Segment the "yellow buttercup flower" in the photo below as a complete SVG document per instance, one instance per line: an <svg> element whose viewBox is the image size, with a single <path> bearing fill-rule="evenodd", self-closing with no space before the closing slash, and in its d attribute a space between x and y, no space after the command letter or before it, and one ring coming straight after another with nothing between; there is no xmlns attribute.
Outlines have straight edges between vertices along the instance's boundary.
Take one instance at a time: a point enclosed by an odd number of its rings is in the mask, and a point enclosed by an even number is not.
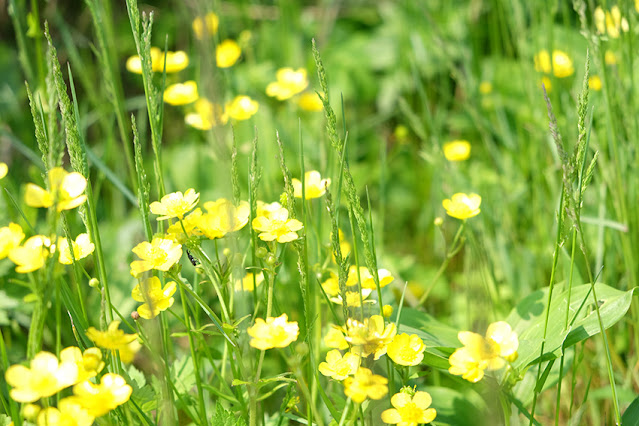
<svg viewBox="0 0 639 426"><path fill-rule="evenodd" d="M213 12L209 12L203 17L197 17L193 20L192 25L193 30L197 38L201 40L210 35L214 35L218 32L219 19L217 15Z"/></svg>
<svg viewBox="0 0 639 426"><path fill-rule="evenodd" d="M60 353L60 359L63 363L66 362L75 363L78 369L78 373L76 383L87 380L90 378L94 377L105 367L105 363L103 360L101 351L98 347L88 348L83 352L77 347L70 347L63 349Z"/></svg>
<svg viewBox="0 0 639 426"><path fill-rule="evenodd" d="M343 259L344 258L348 255L349 255L352 249L351 245L347 240L344 233L341 229L338 229L338 237L341 254ZM332 261L335 261L334 257Z"/></svg>
<svg viewBox="0 0 639 426"><path fill-rule="evenodd" d="M23 405L20 411L22 416L27 420L34 421L38 418L37 417L41 410L41 407L38 405L29 403Z"/></svg>
<svg viewBox="0 0 639 426"><path fill-rule="evenodd" d="M600 77L596 75L589 77L588 84L589 88L596 91L600 91L602 87L602 83Z"/></svg>
<svg viewBox="0 0 639 426"><path fill-rule="evenodd" d="M348 351L343 357L338 350L332 350L327 353L326 362L321 362L318 367L319 372L325 376L332 378L339 381L346 379L350 375L355 374L359 366L360 361L360 357Z"/></svg>
<svg viewBox="0 0 639 426"><path fill-rule="evenodd" d="M93 327L89 327L86 334L88 338L92 341L99 347L111 350L119 350L128 345L132 342L137 340L138 336L137 333L133 334L125 334L124 331L119 329L120 321L118 320L114 320L109 325L107 331L99 331Z"/></svg>
<svg viewBox="0 0 639 426"><path fill-rule="evenodd" d="M132 392L132 389L121 376L112 373L108 373L102 376L99 386L87 381L74 385L73 392L81 406L91 415L97 417L103 416L112 410L128 401Z"/></svg>
<svg viewBox="0 0 639 426"><path fill-rule="evenodd" d="M30 368L20 365L13 365L8 368L5 374L5 378L8 384L13 387L10 392L11 398L18 402L35 402L41 398L45 398L53 395L63 389L76 383L78 375L78 366L73 362L59 362L57 357L53 354L44 351L36 354L30 363Z"/></svg>
<svg viewBox="0 0 639 426"><path fill-rule="evenodd" d="M433 408L429 408L432 402L432 399L429 393L421 391L416 391L413 396L404 392L400 392L394 395L391 399L391 403L394 408L388 409L382 412L381 418L383 422L390 424L398 424L402 426L416 426L420 424L431 423L436 417L436 410Z"/></svg>
<svg viewBox="0 0 639 426"><path fill-rule="evenodd" d="M492 92L493 88L493 86L491 82L487 81L482 81L479 86L479 92L484 95L490 94Z"/></svg>
<svg viewBox="0 0 639 426"><path fill-rule="evenodd" d="M419 364L423 360L425 347L423 340L414 334L409 336L408 334L402 333L394 337L392 342L387 346L387 355L397 364L405 366L414 366Z"/></svg>
<svg viewBox="0 0 639 426"><path fill-rule="evenodd" d="M264 280L264 276L262 272L255 274L250 272L245 275L245 278L236 280L234 287L235 291L254 291L256 287L258 287Z"/></svg>
<svg viewBox="0 0 639 426"><path fill-rule="evenodd" d="M192 80L182 83L178 83L170 85L165 89L163 97L164 101L172 105L186 105L195 102L199 97L197 83Z"/></svg>
<svg viewBox="0 0 639 426"><path fill-rule="evenodd" d="M361 282L361 287L364 289L369 289L376 290L376 287L374 278L367 268L363 266L359 268L359 278L357 271L357 266L353 265L349 269L349 273L346 285L349 286L354 286ZM378 269L378 276L380 288L382 288L391 283L394 279L389 271L385 269Z"/></svg>
<svg viewBox="0 0 639 426"><path fill-rule="evenodd" d="M7 175L8 171L8 167L6 163L2 162L0 162L0 180L4 178Z"/></svg>
<svg viewBox="0 0 639 426"><path fill-rule="evenodd" d="M279 69L276 74L277 81L269 83L266 89L267 96L274 97L279 100L286 100L303 91L308 85L307 72L303 67L296 70L288 67Z"/></svg>
<svg viewBox="0 0 639 426"><path fill-rule="evenodd" d="M281 348L286 347L291 343L297 339L299 332L298 322L288 322L288 316L283 314L279 317L268 317L265 322L262 318L257 318L254 325L246 330L252 338L249 345L257 349L264 350L274 348Z"/></svg>
<svg viewBox="0 0 639 426"><path fill-rule="evenodd" d="M277 212L284 207L278 202L268 203L258 200L257 203L256 216L262 216L270 218L273 213Z"/></svg>
<svg viewBox="0 0 639 426"><path fill-rule="evenodd" d="M155 201L150 204L150 210L153 214L160 215L157 219L158 221L173 218L183 219L184 215L195 207L199 201L199 193L196 193L194 189L190 188L184 194L180 191L168 194L162 197L160 201Z"/></svg>
<svg viewBox="0 0 639 426"><path fill-rule="evenodd" d="M231 102L227 103L225 109L227 115L231 118L239 121L246 120L253 116L258 111L259 107L258 102L253 100L248 96L236 96Z"/></svg>
<svg viewBox="0 0 639 426"><path fill-rule="evenodd" d="M187 54L183 51L167 51L161 58L157 69L154 68L154 71L162 72L166 61L166 73L173 73L178 72L186 68L189 64L189 59Z"/></svg>
<svg viewBox="0 0 639 426"><path fill-rule="evenodd" d="M129 343L119 348L118 351L121 361L126 364L133 362L137 353L142 347L141 343L137 340L134 340Z"/></svg>
<svg viewBox="0 0 639 426"><path fill-rule="evenodd" d="M215 201L211 201L204 203L204 208L208 211L201 216L197 223L197 227L207 238L211 239L222 238L228 233L237 231L243 228L248 222L250 214L250 207L247 201L241 201L238 206L233 205L232 201L222 198Z"/></svg>
<svg viewBox="0 0 639 426"><path fill-rule="evenodd" d="M464 220L478 215L480 212L481 197L478 195L473 193L469 194L457 193L452 196L452 199L445 199L442 204L448 215L458 219Z"/></svg>
<svg viewBox="0 0 639 426"><path fill-rule="evenodd" d="M320 173L317 171L310 171L305 173L304 177L305 179L305 188L304 198L309 199L318 198L325 194L327 187L331 184L331 179L322 179ZM294 190L294 196L297 198L302 198L302 182L299 180L293 177L292 182Z"/></svg>
<svg viewBox="0 0 639 426"><path fill-rule="evenodd" d="M568 55L568 54L560 50L554 50L552 53L552 64L549 52L546 50L542 50L534 57L535 67L536 70L547 74L554 73L555 77L562 78L570 76L575 73L572 60Z"/></svg>
<svg viewBox="0 0 639 426"><path fill-rule="evenodd" d="M282 243L293 241L299 237L296 231L303 229L303 224L297 220L288 218L288 211L285 207L281 209L271 213L270 217L262 216L258 216L253 220L252 225L255 230L260 232L259 238L265 241L276 241Z"/></svg>
<svg viewBox="0 0 639 426"><path fill-rule="evenodd" d="M32 207L43 207L47 208L56 204L57 211L67 210L72 209L82 204L86 201L86 195L83 194L87 184L86 179L79 173L75 172L69 173L60 167L54 167L48 173L48 190L29 182L26 187L25 198L26 204Z"/></svg>
<svg viewBox="0 0 639 426"><path fill-rule="evenodd" d="M19 246L20 242L24 239L25 235L22 230L21 226L15 223L11 223L6 227L0 228L0 259L6 258L9 254L14 248Z"/></svg>
<svg viewBox="0 0 639 426"><path fill-rule="evenodd" d="M147 319L155 318L160 312L164 311L173 305L174 301L173 295L176 290L176 283L172 281L166 284L163 289L158 277L153 276L138 284L132 291L131 295L134 300L140 302L144 302L144 304L138 307L137 311L140 317Z"/></svg>
<svg viewBox="0 0 639 426"><path fill-rule="evenodd" d="M200 208L197 208L189 214L185 216L181 222L177 222L171 225L167 230L167 238L181 244L185 243L188 237L194 235L201 235L201 232L196 228L203 213ZM187 235L183 234L186 229Z"/></svg>
<svg viewBox="0 0 639 426"><path fill-rule="evenodd" d="M61 399L58 403L56 407L50 407L40 410L37 421L37 426L90 426L94 424L95 417L88 412L82 405L80 400L74 396Z"/></svg>
<svg viewBox="0 0 639 426"><path fill-rule="evenodd" d="M8 256L16 265L16 272L21 273L28 273L39 269L44 266L46 261L51 254L51 242L49 238L41 235L36 235L26 240L22 246L15 247L10 251Z"/></svg>
<svg viewBox="0 0 639 426"><path fill-rule="evenodd" d="M84 233L77 236L75 241L72 241L73 255L76 261L85 258L94 251L95 247L91 241L89 235ZM72 264L72 258L67 238L60 238L58 242L59 262L63 264Z"/></svg>
<svg viewBox="0 0 639 426"><path fill-rule="evenodd" d="M321 284L323 289L329 297L330 301L337 304L343 304L343 299L340 292L338 276L331 272L331 276ZM361 302L365 301L365 303L375 303L375 301L367 301L365 300L369 297L373 290L364 288L361 291L361 297L359 291L346 291L347 306L352 307L357 307L361 306Z"/></svg>
<svg viewBox="0 0 639 426"><path fill-rule="evenodd" d="M152 71L156 71L163 66L163 62L160 66L163 56L162 50L156 47L151 47L150 50L151 63ZM126 64L126 69L131 72L137 74L142 74L142 70L141 59L137 54L128 58Z"/></svg>
<svg viewBox="0 0 639 426"><path fill-rule="evenodd" d="M317 111L322 111L324 107L323 108L323 103L317 93L313 92L307 92L300 95L297 102L301 109L312 112Z"/></svg>
<svg viewBox="0 0 639 426"><path fill-rule="evenodd" d="M216 63L219 68L227 68L233 66L241 56L241 49L237 42L233 40L228 39L223 41L217 46L216 53Z"/></svg>
<svg viewBox="0 0 639 426"><path fill-rule="evenodd" d="M345 338L343 333L339 330L333 327L331 327L323 339L325 344L330 348L333 348L343 350L348 349L349 345Z"/></svg>
<svg viewBox="0 0 639 426"><path fill-rule="evenodd" d="M200 98L194 103L195 112L189 113L185 116L185 123L190 126L200 130L208 130L220 124L226 124L228 121L228 116L221 105L213 103L204 98Z"/></svg>
<svg viewBox="0 0 639 426"><path fill-rule="evenodd" d="M547 93L551 93L552 91L552 82L550 78L546 76L543 76L540 80L538 86L538 87L542 88L546 88L545 89Z"/></svg>
<svg viewBox="0 0 639 426"><path fill-rule="evenodd" d="M180 260L182 253L181 245L169 239L155 238L150 242L142 242L132 249L135 254L139 256L141 260L134 261L130 264L131 268L131 275L138 276L139 274L152 269L163 271L167 271Z"/></svg>
<svg viewBox="0 0 639 426"><path fill-rule="evenodd" d="M618 61L617 62L617 57L615 53L609 50L606 50L605 53L604 58L606 65L616 65Z"/></svg>
<svg viewBox="0 0 639 426"><path fill-rule="evenodd" d="M447 160L452 162L463 161L469 158L471 150L471 146L469 142L465 140L453 140L455 141L448 142L443 145L443 149L444 155Z"/></svg>
<svg viewBox="0 0 639 426"><path fill-rule="evenodd" d="M369 318L364 319L363 324L351 318L348 319L346 325L346 341L352 345L351 352L364 357L374 354L374 360L378 360L382 355L386 354L388 345L392 342L396 334L397 330L394 323L390 323L384 326L384 321L382 315L374 315Z"/></svg>
<svg viewBox="0 0 639 426"><path fill-rule="evenodd" d="M618 6L614 5L609 11L605 11L599 6L595 9L594 18L595 25L599 34L607 34L612 38L618 38L621 31L626 32L629 30L628 20L621 16L621 12Z"/></svg>
<svg viewBox="0 0 639 426"><path fill-rule="evenodd" d="M374 375L370 369L360 367L355 374L354 377L349 377L344 380L345 395L349 397L355 402L360 404L368 398L374 400L378 400L384 397L388 392L388 379L378 375Z"/></svg>
<svg viewBox="0 0 639 426"><path fill-rule="evenodd" d="M519 343L517 334L514 332L509 324L503 321L492 323L488 326L486 334L486 339L493 342L497 345L499 356L503 357L506 361L511 362L517 359L518 356L517 351Z"/></svg>

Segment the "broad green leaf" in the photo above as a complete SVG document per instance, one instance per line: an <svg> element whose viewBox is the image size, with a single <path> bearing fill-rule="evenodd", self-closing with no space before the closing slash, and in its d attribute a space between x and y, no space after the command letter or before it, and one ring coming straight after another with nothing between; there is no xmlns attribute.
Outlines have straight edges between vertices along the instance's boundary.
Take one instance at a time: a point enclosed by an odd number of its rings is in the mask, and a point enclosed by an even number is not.
<svg viewBox="0 0 639 426"><path fill-rule="evenodd" d="M636 397L633 401L623 414L622 419L622 424L625 426L639 426L639 397Z"/></svg>
<svg viewBox="0 0 639 426"><path fill-rule="evenodd" d="M444 348L455 348L461 345L457 337L459 330L440 322L430 315L410 308L403 308L401 316L401 321L398 329L398 333L416 334L422 339L427 347Z"/></svg>
<svg viewBox="0 0 639 426"><path fill-rule="evenodd" d="M485 403L479 395L472 390L462 392L448 388L428 386L417 390L427 391L431 396L432 400L431 407L436 409L437 416L434 422L439 426L450 425L474 425L479 426L486 425L499 424L495 419L491 419L485 415L486 411Z"/></svg>

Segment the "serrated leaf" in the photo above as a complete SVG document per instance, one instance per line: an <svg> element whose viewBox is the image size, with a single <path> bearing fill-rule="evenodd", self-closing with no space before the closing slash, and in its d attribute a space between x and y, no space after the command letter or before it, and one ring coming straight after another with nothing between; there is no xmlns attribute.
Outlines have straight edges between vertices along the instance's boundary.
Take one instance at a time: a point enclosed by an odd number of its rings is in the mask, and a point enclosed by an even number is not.
<svg viewBox="0 0 639 426"><path fill-rule="evenodd" d="M242 417L238 417L233 413L224 409L219 400L216 405L216 411L212 419L210 424L218 426L246 426L246 422Z"/></svg>

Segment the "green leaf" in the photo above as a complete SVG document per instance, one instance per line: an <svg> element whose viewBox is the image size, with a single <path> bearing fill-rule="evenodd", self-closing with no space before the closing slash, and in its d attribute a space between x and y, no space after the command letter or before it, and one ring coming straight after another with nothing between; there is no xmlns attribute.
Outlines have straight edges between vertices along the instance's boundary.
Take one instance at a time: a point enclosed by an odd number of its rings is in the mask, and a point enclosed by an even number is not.
<svg viewBox="0 0 639 426"><path fill-rule="evenodd" d="M456 329L438 321L433 317L426 313L409 308L404 308L402 311L401 322L398 328L398 333L416 334L422 339L427 347L434 347L442 349L459 347L460 343L457 337L458 333Z"/></svg>
<svg viewBox="0 0 639 426"><path fill-rule="evenodd" d="M622 424L625 426L639 426L639 397L636 397L633 401L623 414L622 419Z"/></svg>
<svg viewBox="0 0 639 426"><path fill-rule="evenodd" d="M37 37L40 31L39 24L36 20L34 15L30 12L27 15L27 31L26 33L27 37L33 38Z"/></svg>
<svg viewBox="0 0 639 426"><path fill-rule="evenodd" d="M219 401L218 401L216 405L216 411L214 415L210 424L218 426L246 426L246 422L242 417L238 417L232 412L225 410Z"/></svg>
<svg viewBox="0 0 639 426"><path fill-rule="evenodd" d="M485 415L485 404L480 396L472 390L464 392L442 387L432 387L428 386L417 390L427 391L431 395L432 399L431 407L436 409L437 415L435 422L438 426L451 425L475 425L480 426L486 424L495 424L490 418Z"/></svg>

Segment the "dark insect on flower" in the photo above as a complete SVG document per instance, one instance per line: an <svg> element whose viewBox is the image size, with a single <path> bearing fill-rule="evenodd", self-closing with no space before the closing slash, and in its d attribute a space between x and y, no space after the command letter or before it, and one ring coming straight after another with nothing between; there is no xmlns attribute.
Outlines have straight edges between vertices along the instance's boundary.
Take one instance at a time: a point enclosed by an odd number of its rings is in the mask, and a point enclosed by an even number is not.
<svg viewBox="0 0 639 426"><path fill-rule="evenodd" d="M196 265L200 264L199 260L194 257L190 252L189 250L186 250L187 255L190 261L193 266L198 266Z"/></svg>

